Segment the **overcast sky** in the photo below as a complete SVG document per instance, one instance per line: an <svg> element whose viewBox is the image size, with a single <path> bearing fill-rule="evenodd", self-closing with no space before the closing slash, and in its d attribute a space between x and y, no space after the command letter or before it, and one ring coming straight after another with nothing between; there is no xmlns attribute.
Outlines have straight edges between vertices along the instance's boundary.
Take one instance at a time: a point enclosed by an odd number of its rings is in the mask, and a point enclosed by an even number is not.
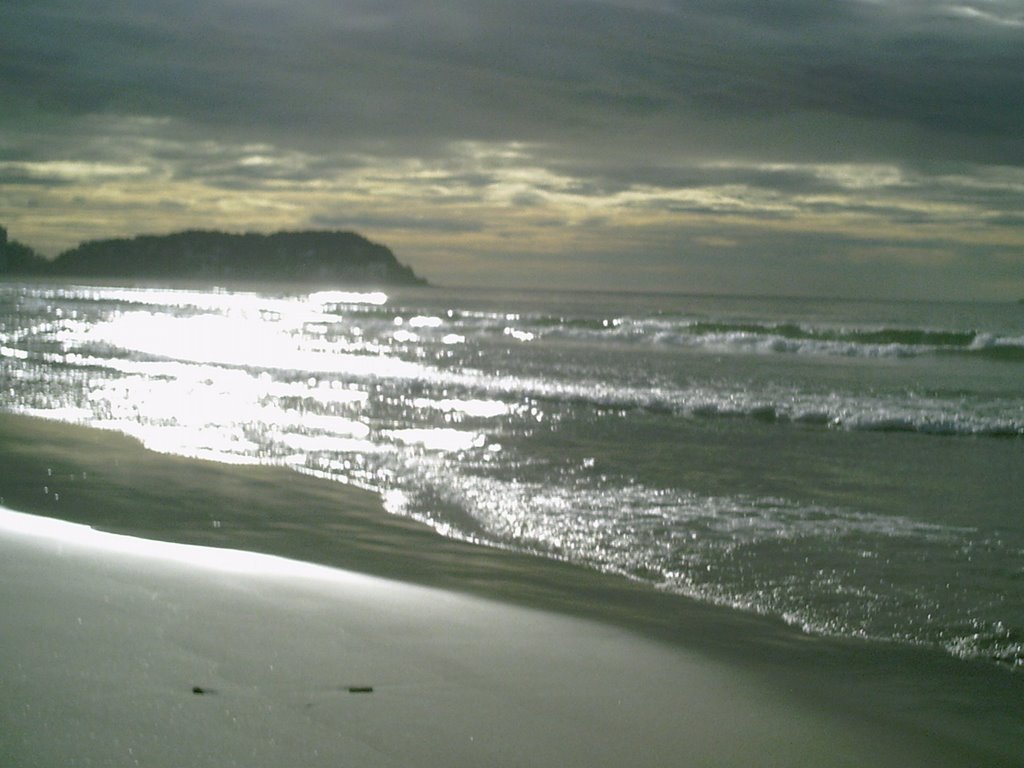
<svg viewBox="0 0 1024 768"><path fill-rule="evenodd" d="M204 228L246 231L311 228L350 228L391 247L401 260L434 283L817 295L1007 299L1024 297L1024 2L1020 0L539 0L440 2L413 0L4 0L0 5L0 221L14 237L51 256L86 239Z"/></svg>

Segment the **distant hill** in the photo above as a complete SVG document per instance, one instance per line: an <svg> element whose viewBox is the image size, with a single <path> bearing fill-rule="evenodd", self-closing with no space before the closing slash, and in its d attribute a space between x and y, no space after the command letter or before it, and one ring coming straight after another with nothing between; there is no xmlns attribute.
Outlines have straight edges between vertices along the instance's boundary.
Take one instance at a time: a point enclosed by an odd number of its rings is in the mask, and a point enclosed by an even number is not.
<svg viewBox="0 0 1024 768"><path fill-rule="evenodd" d="M19 242L8 239L8 234L5 228L0 225L0 275L7 274L37 274L48 266L48 262L29 247Z"/></svg>
<svg viewBox="0 0 1024 768"><path fill-rule="evenodd" d="M32 257L3 258L11 248L4 237L0 254L0 273L70 277L276 280L348 284L413 285L425 283L409 267L400 264L390 249L351 232L328 231L281 232L273 234L237 234L198 230L166 235L151 235L86 242L61 254L51 262L40 259L28 249Z"/></svg>

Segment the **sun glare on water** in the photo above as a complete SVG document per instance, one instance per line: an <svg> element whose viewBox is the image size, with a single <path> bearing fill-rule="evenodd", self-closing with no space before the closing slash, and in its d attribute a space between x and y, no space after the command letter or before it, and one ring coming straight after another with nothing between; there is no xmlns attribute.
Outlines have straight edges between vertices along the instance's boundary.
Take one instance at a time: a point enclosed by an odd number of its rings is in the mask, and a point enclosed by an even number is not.
<svg viewBox="0 0 1024 768"><path fill-rule="evenodd" d="M464 342L464 337L445 332L443 319L430 315L376 317L373 308L387 306L389 296L380 292L321 291L304 296L271 297L248 293L86 288L73 298L112 303L120 308L90 322L70 319L59 327L56 341L65 352L54 361L99 372L87 379L84 395L74 407L63 406L80 421L130 434L154 450L234 463L282 463L298 467L356 466L357 460L339 460L337 456L362 457L405 451L450 452L477 449L488 443L484 434L455 426L464 419L490 419L508 414L509 406L496 400L414 396L414 391L438 377L429 360L401 354L402 347L420 341L421 334L434 334L440 349ZM415 427L380 417L379 388L384 380L410 394L396 404L390 396L382 405L422 414Z"/></svg>

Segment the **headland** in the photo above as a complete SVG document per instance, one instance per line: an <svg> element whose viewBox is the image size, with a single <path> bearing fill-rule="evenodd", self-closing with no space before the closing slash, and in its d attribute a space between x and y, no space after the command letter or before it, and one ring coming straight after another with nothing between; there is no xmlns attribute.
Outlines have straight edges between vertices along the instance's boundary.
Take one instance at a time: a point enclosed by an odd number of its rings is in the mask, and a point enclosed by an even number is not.
<svg viewBox="0 0 1024 768"><path fill-rule="evenodd" d="M57 278L159 279L211 281L234 280L258 281L269 280L354 285L404 286L426 284L409 266L401 264L389 248L350 231L306 231L234 234L220 231L193 230L163 235L150 235L89 241L62 253L52 260L44 259L26 245L7 239L6 231L0 228L0 275Z"/></svg>

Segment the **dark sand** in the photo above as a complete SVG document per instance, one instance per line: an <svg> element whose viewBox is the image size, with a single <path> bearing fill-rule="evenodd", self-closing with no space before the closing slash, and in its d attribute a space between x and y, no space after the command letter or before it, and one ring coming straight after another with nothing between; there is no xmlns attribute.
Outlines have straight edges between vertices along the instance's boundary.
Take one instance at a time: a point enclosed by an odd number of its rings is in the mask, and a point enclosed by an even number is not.
<svg viewBox="0 0 1024 768"><path fill-rule="evenodd" d="M779 701L841 722L870 741L879 765L1024 766L1024 676L985 662L957 660L936 652L871 643L812 638L779 622L699 604L625 580L563 563L445 539L419 523L387 515L374 494L277 467L230 466L152 453L130 439L110 433L0 413L0 504L9 508L84 523L101 530L160 540L262 552L598 621L730 666L745 678L778 693Z"/></svg>

